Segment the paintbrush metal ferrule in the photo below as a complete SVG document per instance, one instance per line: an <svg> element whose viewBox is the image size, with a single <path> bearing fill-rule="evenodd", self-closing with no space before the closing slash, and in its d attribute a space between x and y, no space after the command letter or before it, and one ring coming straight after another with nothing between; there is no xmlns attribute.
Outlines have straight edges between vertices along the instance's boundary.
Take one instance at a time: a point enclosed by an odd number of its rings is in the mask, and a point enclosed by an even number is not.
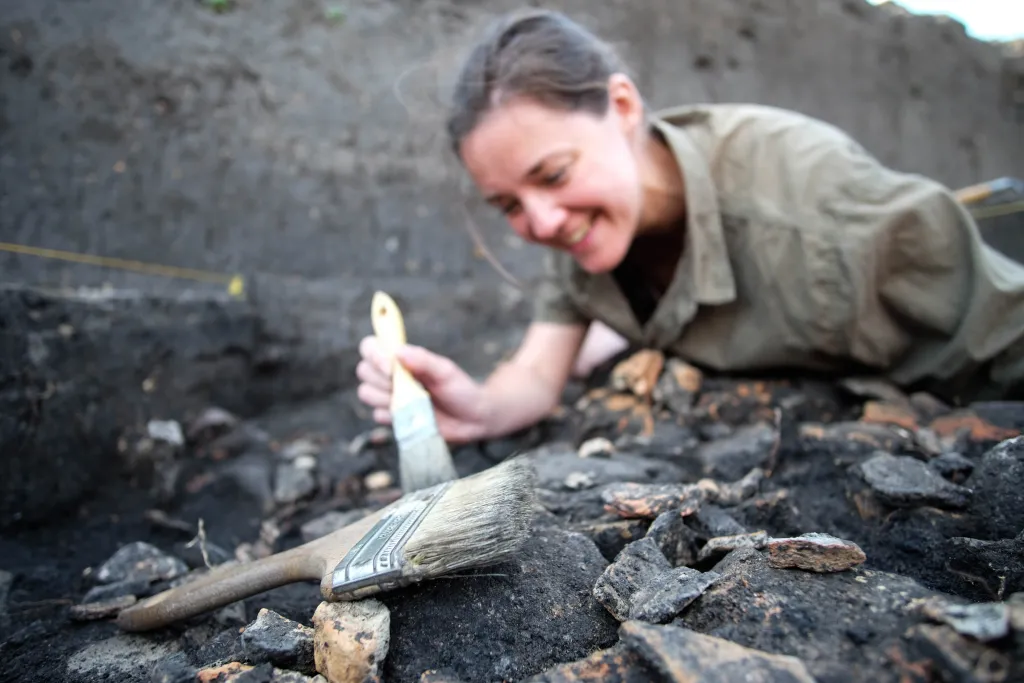
<svg viewBox="0 0 1024 683"><path fill-rule="evenodd" d="M404 551L407 543L439 500L443 497L454 482L445 482L429 488L420 490L408 495L407 500L383 517L347 552L334 569L332 579L332 596L338 600L351 600L411 583L415 578L415 572L408 572L409 563Z"/></svg>
<svg viewBox="0 0 1024 683"><path fill-rule="evenodd" d="M439 431L430 396L423 395L411 400L400 408L396 409L392 417L392 431L399 450L407 449L410 445L425 438L437 435Z"/></svg>

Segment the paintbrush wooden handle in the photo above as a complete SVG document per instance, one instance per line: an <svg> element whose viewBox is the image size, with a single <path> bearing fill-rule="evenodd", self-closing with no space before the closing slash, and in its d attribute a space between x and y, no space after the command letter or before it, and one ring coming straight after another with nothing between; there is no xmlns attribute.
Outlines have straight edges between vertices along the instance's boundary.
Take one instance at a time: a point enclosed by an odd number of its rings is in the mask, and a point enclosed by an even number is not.
<svg viewBox="0 0 1024 683"><path fill-rule="evenodd" d="M153 629L221 607L282 585L309 580L321 580L323 571L323 558L311 553L306 545L242 564L214 567L201 577L167 590L143 600L120 612L117 618L118 627L126 631L143 631Z"/></svg>
<svg viewBox="0 0 1024 683"><path fill-rule="evenodd" d="M386 293L379 291L374 294L371 306L371 321L375 334L388 350L392 357L392 384L391 407L392 411L404 407L413 400L429 396L422 384L414 378L395 356L397 349L406 343L406 333L402 313L394 300Z"/></svg>

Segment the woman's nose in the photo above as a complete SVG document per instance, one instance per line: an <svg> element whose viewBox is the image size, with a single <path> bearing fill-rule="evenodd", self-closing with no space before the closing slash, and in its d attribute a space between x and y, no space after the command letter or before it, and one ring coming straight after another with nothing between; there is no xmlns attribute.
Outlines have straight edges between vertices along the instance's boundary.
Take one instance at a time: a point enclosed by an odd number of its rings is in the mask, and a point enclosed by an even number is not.
<svg viewBox="0 0 1024 683"><path fill-rule="evenodd" d="M553 202L546 200L533 200L527 207L527 214L529 221L529 227L531 235L534 239L541 241L549 241L557 235L566 219L566 211Z"/></svg>

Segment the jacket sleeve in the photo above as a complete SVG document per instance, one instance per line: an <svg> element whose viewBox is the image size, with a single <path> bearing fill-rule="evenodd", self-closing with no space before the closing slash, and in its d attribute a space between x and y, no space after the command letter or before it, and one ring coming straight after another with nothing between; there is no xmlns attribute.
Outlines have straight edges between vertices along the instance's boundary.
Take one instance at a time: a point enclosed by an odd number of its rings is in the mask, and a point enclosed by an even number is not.
<svg viewBox="0 0 1024 683"><path fill-rule="evenodd" d="M983 396L1005 396L1024 384L1024 266L986 244L974 219L948 188L920 175L897 172L880 164L853 142L839 156L844 169L825 208L844 237L840 264L853 284L850 291L855 312L848 331L852 354L869 359L887 358L891 378L907 386L919 383L954 402L971 400Z"/></svg>

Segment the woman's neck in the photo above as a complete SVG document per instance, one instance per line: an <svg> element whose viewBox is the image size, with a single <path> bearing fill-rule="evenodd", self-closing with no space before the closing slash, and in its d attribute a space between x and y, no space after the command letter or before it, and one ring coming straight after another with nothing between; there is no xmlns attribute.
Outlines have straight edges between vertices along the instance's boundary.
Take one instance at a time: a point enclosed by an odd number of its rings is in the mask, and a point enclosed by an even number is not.
<svg viewBox="0 0 1024 683"><path fill-rule="evenodd" d="M644 137L640 153L640 180L642 195L642 210L636 236L655 234L668 231L679 230L686 220L687 208L685 196L685 176L670 148L659 132L652 128Z"/></svg>

